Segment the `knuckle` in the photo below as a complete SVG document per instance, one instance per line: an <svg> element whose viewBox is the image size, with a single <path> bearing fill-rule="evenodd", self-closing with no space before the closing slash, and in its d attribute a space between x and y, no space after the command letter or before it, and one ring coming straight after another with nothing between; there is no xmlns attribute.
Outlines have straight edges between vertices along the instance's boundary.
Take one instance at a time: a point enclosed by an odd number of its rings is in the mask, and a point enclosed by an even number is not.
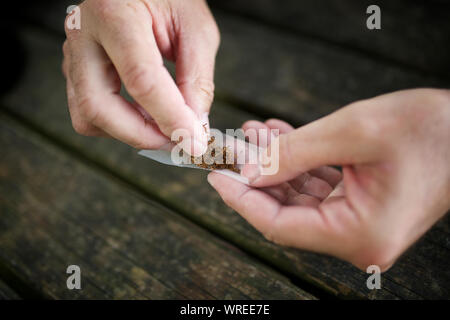
<svg viewBox="0 0 450 320"><path fill-rule="evenodd" d="M205 104L211 104L214 99L214 95L215 87L214 82L210 79L203 77L198 77L191 79L187 79L177 82L178 87L188 87L190 88L200 95L203 100Z"/></svg>
<svg viewBox="0 0 450 320"><path fill-rule="evenodd" d="M95 0L89 2L89 6L92 11L98 18L103 19L109 19L114 17L117 15L117 11L115 8L115 3L114 1L106 0ZM105 21L107 20L102 20Z"/></svg>
<svg viewBox="0 0 450 320"><path fill-rule="evenodd" d="M285 245L285 243L283 239L278 233L273 231L273 229L272 229L264 235L267 240L272 242L278 245L283 246Z"/></svg>
<svg viewBox="0 0 450 320"><path fill-rule="evenodd" d="M214 98L214 94L215 86L212 80L203 78L199 78L195 80L195 83L200 92L207 103L211 104L213 102Z"/></svg>
<svg viewBox="0 0 450 320"><path fill-rule="evenodd" d="M134 140L130 142L130 146L131 146L136 149L148 149L148 144L145 143L141 141Z"/></svg>
<svg viewBox="0 0 450 320"><path fill-rule="evenodd" d="M214 48L215 46L216 50L219 46L221 41L221 38L220 31L216 22L215 22L213 18L209 26L208 31L209 38Z"/></svg>
<svg viewBox="0 0 450 320"><path fill-rule="evenodd" d="M99 126L99 111L97 107L95 102L92 97L86 97L81 99L77 106L78 110L78 111L83 118L87 123L90 123Z"/></svg>
<svg viewBox="0 0 450 320"><path fill-rule="evenodd" d="M209 10L207 10L201 13L202 18L195 22L193 26L196 35L208 48L212 48L217 50L220 43L221 38L219 29L217 24L214 18Z"/></svg>
<svg viewBox="0 0 450 320"><path fill-rule="evenodd" d="M85 136L89 136L88 124L84 121L80 119L76 119L72 118L72 126L75 132L81 135Z"/></svg>
<svg viewBox="0 0 450 320"><path fill-rule="evenodd" d="M284 234L285 231L280 221L279 217L279 213L278 213L273 216L273 217L263 232L264 237L269 241L274 243L278 245L286 245Z"/></svg>
<svg viewBox="0 0 450 320"><path fill-rule="evenodd" d="M68 56L69 54L69 44L67 40L65 40L62 47L63 54L64 56Z"/></svg>
<svg viewBox="0 0 450 320"><path fill-rule="evenodd" d="M270 229L269 231L263 233L264 238L269 241L274 243L278 243L276 241L276 238L274 238L273 234Z"/></svg>
<svg viewBox="0 0 450 320"><path fill-rule="evenodd" d="M128 68L124 73L123 79L126 87L131 96L138 98L146 95L150 95L154 87L154 82L150 73L148 66L144 65L139 65L139 64Z"/></svg>
<svg viewBox="0 0 450 320"><path fill-rule="evenodd" d="M284 134L286 135L282 135L278 136L279 142L279 151L280 167L283 163L288 167L296 166L295 161L296 163L296 160L293 154L294 151L292 147L293 146L295 145L295 136L290 134Z"/></svg>

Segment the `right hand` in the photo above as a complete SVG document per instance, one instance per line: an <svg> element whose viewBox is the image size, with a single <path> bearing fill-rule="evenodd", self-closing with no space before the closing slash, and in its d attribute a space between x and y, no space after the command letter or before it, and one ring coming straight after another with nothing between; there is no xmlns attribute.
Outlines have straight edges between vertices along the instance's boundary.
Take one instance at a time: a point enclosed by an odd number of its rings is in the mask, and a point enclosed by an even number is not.
<svg viewBox="0 0 450 320"><path fill-rule="evenodd" d="M276 120L271 120L265 123L246 123L244 127L279 129L281 133L278 138L279 146L279 171L270 176L263 165L246 164L241 173L250 180L250 186L238 182L226 176L213 172L209 174L208 180L228 205L234 209L268 238L276 243L333 255L350 262L364 270L371 265L378 265L382 271L387 270L405 250L417 240L450 209L450 90L418 89L397 92L354 103L327 116L295 130L286 123ZM343 167L342 181L339 173L326 165L338 165ZM277 155L275 151L270 159Z"/></svg>
<svg viewBox="0 0 450 320"><path fill-rule="evenodd" d="M213 78L215 59L220 37L216 24L204 0L128 0L86 0L80 5L81 19L81 30L66 28L67 39L63 47L64 55L63 72L67 80L67 91L69 108L73 126L78 133L90 136L107 136L115 138L139 149L156 149L170 142L169 138L176 129L185 129L192 138L181 141L181 148L193 155L200 155L207 147L207 138L203 124L207 121L214 90ZM163 57L176 62L176 84L163 64ZM136 102L130 103L120 96L121 81Z"/></svg>

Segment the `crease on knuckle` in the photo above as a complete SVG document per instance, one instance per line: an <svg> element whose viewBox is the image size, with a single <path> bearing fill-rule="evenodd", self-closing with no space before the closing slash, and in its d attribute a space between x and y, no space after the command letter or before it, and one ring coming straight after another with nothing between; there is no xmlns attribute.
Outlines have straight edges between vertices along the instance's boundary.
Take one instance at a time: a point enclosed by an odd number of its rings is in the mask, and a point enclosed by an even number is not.
<svg viewBox="0 0 450 320"><path fill-rule="evenodd" d="M65 40L62 47L63 54L66 58L68 56L70 52L68 51L70 50L68 40Z"/></svg>
<svg viewBox="0 0 450 320"><path fill-rule="evenodd" d="M82 119L78 119L74 117L71 118L72 122L72 126L75 132L78 134L85 136L89 136L88 124L84 121Z"/></svg>
<svg viewBox="0 0 450 320"><path fill-rule="evenodd" d="M155 87L155 83L152 79L150 72L150 68L146 65L140 65L138 64L128 68L124 75L124 82L129 94L138 99L146 96L151 95Z"/></svg>
<svg viewBox="0 0 450 320"><path fill-rule="evenodd" d="M221 40L221 36L220 31L217 24L213 18L212 21L208 29L209 31L209 35L208 39L210 39L212 45L215 50L216 51L217 51L220 45Z"/></svg>
<svg viewBox="0 0 450 320"><path fill-rule="evenodd" d="M147 136L147 131L152 130L153 130L151 122L148 121L142 117L143 125L138 127L137 135L134 139L130 144L133 148L138 149L148 149L150 148L150 144L143 141L146 141L145 138Z"/></svg>
<svg viewBox="0 0 450 320"><path fill-rule="evenodd" d="M80 114L86 122L92 124L96 126L101 127L101 123L99 123L100 115L99 109L96 106L96 104L92 97L85 97L80 99L78 104L77 107Z"/></svg>
<svg viewBox="0 0 450 320"><path fill-rule="evenodd" d="M215 86L213 82L211 80L203 78L197 78L195 81L195 82L199 89L203 94L206 99L211 102L212 102L214 98L214 94Z"/></svg>
<svg viewBox="0 0 450 320"><path fill-rule="evenodd" d="M103 19L100 21L107 21L112 18L114 18L118 14L117 10L116 5L113 1L107 0L96 0L88 2L91 10L99 19Z"/></svg>
<svg viewBox="0 0 450 320"><path fill-rule="evenodd" d="M178 83L178 86L183 87L181 86L186 86L195 88L202 96L208 103L212 103L213 99L214 101L214 96L215 86L213 81L209 79L202 77L195 77L197 78L182 81Z"/></svg>

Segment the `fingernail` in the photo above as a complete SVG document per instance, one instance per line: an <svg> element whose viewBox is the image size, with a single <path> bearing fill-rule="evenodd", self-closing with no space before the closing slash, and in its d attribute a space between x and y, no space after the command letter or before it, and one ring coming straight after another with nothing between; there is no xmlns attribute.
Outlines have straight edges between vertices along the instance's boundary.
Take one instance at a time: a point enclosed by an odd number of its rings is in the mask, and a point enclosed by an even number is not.
<svg viewBox="0 0 450 320"><path fill-rule="evenodd" d="M195 157L198 157L202 155L206 152L207 148L207 144L203 142L196 139L192 139L191 138L184 140L182 143L182 149L188 153L189 154Z"/></svg>
<svg viewBox="0 0 450 320"><path fill-rule="evenodd" d="M205 141L200 141L196 139L194 139L193 148L193 155L196 156L200 156L204 154L206 152L207 148L207 143L203 142Z"/></svg>
<svg viewBox="0 0 450 320"><path fill-rule="evenodd" d="M259 165L257 164L249 164L245 165L241 172L241 175L247 178L250 184L251 183L252 183L261 176L261 170Z"/></svg>
<svg viewBox="0 0 450 320"><path fill-rule="evenodd" d="M209 114L207 111L200 116L200 120L202 125L206 132L207 133L209 134L210 130L209 118Z"/></svg>

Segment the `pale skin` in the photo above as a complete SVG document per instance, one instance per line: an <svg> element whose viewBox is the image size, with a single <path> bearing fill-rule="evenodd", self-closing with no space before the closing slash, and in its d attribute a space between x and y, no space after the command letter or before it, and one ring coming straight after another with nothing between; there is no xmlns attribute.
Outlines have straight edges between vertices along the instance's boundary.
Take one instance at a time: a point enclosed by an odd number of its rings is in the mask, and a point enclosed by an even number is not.
<svg viewBox="0 0 450 320"><path fill-rule="evenodd" d="M201 155L207 147L207 137L203 125L207 120L214 93L213 79L215 59L220 39L218 28L205 0L86 0L80 5L81 19L81 28L72 30L66 26L67 39L63 47L64 56L63 71L67 81L67 94L70 113L74 129L82 135L113 137L139 149L157 149L169 143L172 132L177 129L185 129L193 138L182 141L182 148L194 155ZM176 63L176 80L174 81L163 64L163 57ZM130 103L120 96L121 81L136 102Z"/></svg>
<svg viewBox="0 0 450 320"><path fill-rule="evenodd" d="M250 180L250 187L217 173L209 173L208 180L225 202L270 240L280 244L332 255L350 262L362 269L374 264L386 270L450 208L450 90L416 89L389 94L353 103L328 116L297 129L284 122L274 119L264 122L250 121L242 125L244 129L272 128L280 131L280 170L274 175L263 175L264 167L247 164L241 173ZM67 81L68 104L74 130L83 135L112 137L139 149L158 149L167 145L173 132L184 128L193 138L181 142L183 149L194 155L202 154L206 148L207 138L203 125L207 119L214 93L213 79L215 59L220 40L217 26L204 0L86 0L81 5L81 30L66 30L67 38L64 44L63 71ZM172 79L163 64L163 57L176 63L176 80ZM130 103L119 95L122 82L136 102ZM331 166L342 166L342 173Z"/></svg>
<svg viewBox="0 0 450 320"><path fill-rule="evenodd" d="M297 129L282 121L273 119L265 122L249 121L242 126L244 130L251 128L279 129L280 155L280 169L276 175L263 175L264 168L256 165L246 165L241 173L250 179L250 187L227 177L216 173L209 174L208 181L219 193L225 202L270 240L280 244L332 255L347 261L364 270L371 265L378 265L383 272L389 269L401 254L417 240L438 220L445 215L450 206L450 90L417 89L397 92L354 103L328 116ZM337 170L328 165L343 166L342 174Z"/></svg>

